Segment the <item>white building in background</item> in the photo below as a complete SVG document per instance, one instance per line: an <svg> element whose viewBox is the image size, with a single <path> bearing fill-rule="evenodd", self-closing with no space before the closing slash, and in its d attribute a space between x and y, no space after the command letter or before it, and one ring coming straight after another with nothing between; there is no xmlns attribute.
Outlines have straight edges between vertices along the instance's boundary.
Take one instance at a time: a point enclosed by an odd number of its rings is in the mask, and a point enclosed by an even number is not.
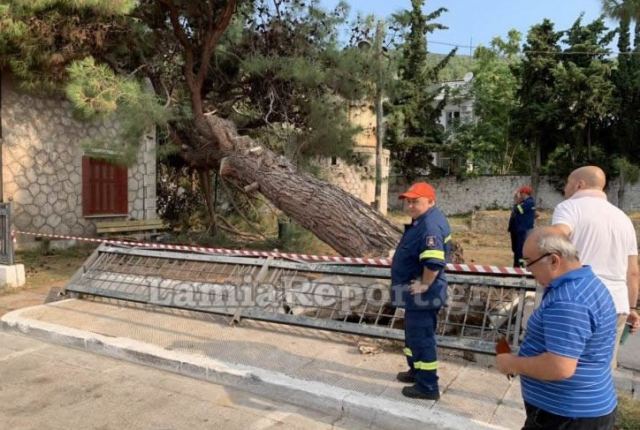
<svg viewBox="0 0 640 430"><path fill-rule="evenodd" d="M445 88L447 88L449 95L447 103L443 109L438 122L444 127L447 132L454 132L455 128L461 124L466 124L475 121L474 108L474 99L471 90L473 79L473 73L469 72L460 80L441 82L443 89L435 99L435 102L440 102L445 96ZM444 152L434 153L434 164L448 172L450 171L451 165L454 161ZM466 170L473 171L473 166L468 164Z"/></svg>
<svg viewBox="0 0 640 430"><path fill-rule="evenodd" d="M354 159L350 162L334 157L316 160L323 176L331 183L340 187L361 199L366 203L373 204L375 196L376 140L376 118L373 106L367 102L351 103L348 114L351 123L360 126L362 130L355 137L355 144L353 150ZM462 80L443 82L437 85L447 87L449 95L447 103L442 112L439 122L447 131L453 131L457 125L474 121L473 98L470 91L473 77L473 73L467 73ZM381 202L382 212L386 213L390 172L390 151L385 149L383 153ZM445 152L433 153L435 165L443 169L448 173L452 165L457 160L452 160ZM444 89L435 99L436 103L441 101L445 95ZM467 165L467 170L472 170L473 166ZM429 173L426 168L425 174Z"/></svg>

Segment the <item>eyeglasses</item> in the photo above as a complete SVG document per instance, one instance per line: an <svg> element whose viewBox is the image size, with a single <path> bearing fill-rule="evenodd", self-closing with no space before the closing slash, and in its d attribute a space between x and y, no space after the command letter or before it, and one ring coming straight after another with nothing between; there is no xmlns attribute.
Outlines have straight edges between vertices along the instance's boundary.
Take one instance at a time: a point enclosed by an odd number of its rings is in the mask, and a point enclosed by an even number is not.
<svg viewBox="0 0 640 430"><path fill-rule="evenodd" d="M553 255L553 253L545 253L545 254L534 260L529 262L528 261L526 262L525 263L526 268L529 268L538 262L546 257Z"/></svg>

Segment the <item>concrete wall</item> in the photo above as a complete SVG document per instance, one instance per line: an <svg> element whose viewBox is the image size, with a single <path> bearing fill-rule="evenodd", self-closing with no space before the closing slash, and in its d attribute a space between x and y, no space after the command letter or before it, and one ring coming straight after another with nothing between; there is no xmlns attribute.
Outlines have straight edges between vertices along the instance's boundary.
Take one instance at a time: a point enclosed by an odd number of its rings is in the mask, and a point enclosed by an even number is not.
<svg viewBox="0 0 640 430"><path fill-rule="evenodd" d="M460 181L453 177L448 177L437 179L422 179L432 184L436 188L438 197L438 206L447 214L454 214L467 213L475 210L498 209L509 209L512 204L512 197L515 190L521 185L530 184L530 176L489 176L487 177L478 177ZM563 195L544 179L536 196L537 207L541 209L552 209L563 200ZM389 210L399 210L403 207L397 197L409 186L401 178L395 177L391 179L389 190ZM627 187L625 193L624 211L640 211L640 183ZM618 183L615 179L608 185L607 192L609 199L613 204L617 204Z"/></svg>
<svg viewBox="0 0 640 430"><path fill-rule="evenodd" d="M61 99L37 97L17 91L14 85L6 76L2 83L1 117L3 134L2 148L4 201L13 201L13 222L16 229L36 232L81 235L92 235L95 231L94 221L106 219L102 217L82 217L82 141L88 138L109 137L115 136L118 125L108 122L88 124L74 119L69 102ZM128 170L128 201L129 217L135 219L156 219L156 177L155 132L151 132L143 138L138 156L138 163Z"/></svg>

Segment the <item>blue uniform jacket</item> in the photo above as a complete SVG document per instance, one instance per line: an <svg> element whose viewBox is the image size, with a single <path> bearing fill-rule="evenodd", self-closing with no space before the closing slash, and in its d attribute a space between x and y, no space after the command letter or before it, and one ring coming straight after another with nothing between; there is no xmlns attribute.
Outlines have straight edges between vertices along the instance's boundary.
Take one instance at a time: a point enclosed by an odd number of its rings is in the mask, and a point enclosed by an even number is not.
<svg viewBox="0 0 640 430"><path fill-rule="evenodd" d="M508 231L517 232L525 232L534 228L535 212L536 210L534 198L530 196L518 204L514 205L510 218Z"/></svg>
<svg viewBox="0 0 640 430"><path fill-rule="evenodd" d="M447 283L444 269L450 256L450 248L451 232L450 227L443 213L437 207L433 207L405 227L405 231L396 249L391 266L391 278L392 286L391 297L394 305L409 310L437 309L445 304L447 296ZM408 288L411 281L421 279L424 267L434 271L439 271L437 278L426 292L414 296L409 293Z"/></svg>

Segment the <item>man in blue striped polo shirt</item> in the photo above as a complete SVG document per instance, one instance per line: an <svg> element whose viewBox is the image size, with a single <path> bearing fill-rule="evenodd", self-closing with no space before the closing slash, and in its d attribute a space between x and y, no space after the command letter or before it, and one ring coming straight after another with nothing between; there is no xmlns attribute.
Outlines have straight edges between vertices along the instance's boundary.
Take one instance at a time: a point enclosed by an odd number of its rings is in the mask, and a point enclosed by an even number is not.
<svg viewBox="0 0 640 430"><path fill-rule="evenodd" d="M545 226L534 230L524 243L523 254L527 268L545 289L542 302L529 319L525 338L517 356L510 354L498 354L497 365L502 374L520 374L527 418L523 429L613 429L617 402L610 364L613 355L616 329L616 316L615 307L610 293L589 267L581 265L575 248L566 237Z"/></svg>

